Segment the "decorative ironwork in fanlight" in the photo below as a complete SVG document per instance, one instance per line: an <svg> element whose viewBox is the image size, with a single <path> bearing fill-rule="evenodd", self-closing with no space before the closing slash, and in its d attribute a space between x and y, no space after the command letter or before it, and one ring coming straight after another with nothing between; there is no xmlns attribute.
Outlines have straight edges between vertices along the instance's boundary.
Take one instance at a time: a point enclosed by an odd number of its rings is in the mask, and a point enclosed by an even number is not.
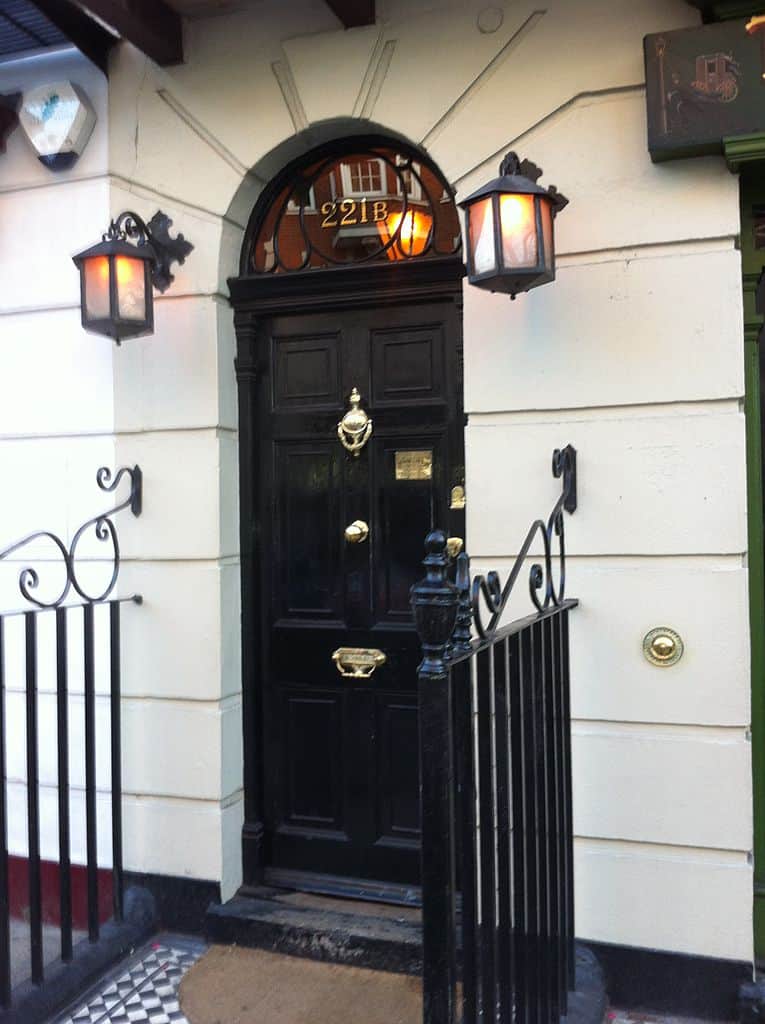
<svg viewBox="0 0 765 1024"><path fill-rule="evenodd" d="M44 601L33 593L38 587L40 582L38 571L29 564L20 569L18 584L22 597L39 608L50 609L61 607L72 588L85 602L94 603L105 601L112 592L117 582L120 568L120 549L117 531L111 517L129 507L134 516L140 516L142 509L142 472L138 465L131 467L122 467L114 475L108 467L99 468L96 475L97 486L106 493L114 493L125 476L130 479L130 492L126 499L116 506L89 519L76 530L69 545L57 534L46 530L37 531L14 543L0 552L0 560L5 559L16 552L38 541L50 541L63 561L65 572L65 581L57 596L53 600ZM107 560L110 571L110 578L105 588L96 595L90 594L79 577L76 563L78 545L91 528L97 541L111 544ZM43 557L36 557L35 561L41 562Z"/></svg>
<svg viewBox="0 0 765 1024"><path fill-rule="evenodd" d="M404 261L415 258L456 255L461 249L461 231L451 188L434 169L415 157L384 146L369 146L309 162L293 171L288 183L279 191L260 224L249 257L251 273L279 273L370 262Z"/></svg>
<svg viewBox="0 0 765 1024"><path fill-rule="evenodd" d="M541 539L543 550L543 563L535 562L529 571L529 595L534 606L539 614L563 603L565 594L566 566L564 511L573 514L577 507L577 451L572 445L554 451L552 462L553 477L562 479L561 493L546 521L537 518L531 525L519 553L503 587L498 573L494 571L477 575L471 581L469 556L463 552L457 556L455 582L460 597L452 641L455 651L466 650L471 647L471 629L473 625L481 640L489 637L497 630L514 587L535 540ZM553 545L557 536L558 558L557 582L554 570ZM482 616L482 601L489 612L488 624L484 624Z"/></svg>

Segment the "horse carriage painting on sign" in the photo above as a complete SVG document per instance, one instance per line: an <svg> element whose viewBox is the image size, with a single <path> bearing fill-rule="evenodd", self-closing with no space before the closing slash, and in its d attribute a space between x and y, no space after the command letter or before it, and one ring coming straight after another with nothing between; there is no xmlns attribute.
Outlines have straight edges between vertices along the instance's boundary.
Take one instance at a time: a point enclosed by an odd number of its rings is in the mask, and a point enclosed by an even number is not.
<svg viewBox="0 0 765 1024"><path fill-rule="evenodd" d="M765 88L762 48L765 41L765 19L750 19L741 19L646 36L644 42L647 90L648 149L654 161L722 152L722 138L765 131Z"/></svg>

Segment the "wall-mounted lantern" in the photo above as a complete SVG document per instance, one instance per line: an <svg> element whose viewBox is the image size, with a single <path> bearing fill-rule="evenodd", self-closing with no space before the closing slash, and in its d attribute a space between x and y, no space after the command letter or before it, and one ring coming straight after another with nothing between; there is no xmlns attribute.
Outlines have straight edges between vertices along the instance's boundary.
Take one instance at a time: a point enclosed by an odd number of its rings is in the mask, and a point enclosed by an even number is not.
<svg viewBox="0 0 765 1024"><path fill-rule="evenodd" d="M459 204L466 212L466 227L469 282L481 288L509 293L513 299L519 293L555 280L554 218L569 202L553 185L545 189L536 183L543 171L528 160L522 161L511 151L500 164L500 176L474 192Z"/></svg>
<svg viewBox="0 0 765 1024"><path fill-rule="evenodd" d="M80 271L82 327L86 330L113 338L119 346L123 339L150 334L153 330L153 286L164 293L175 278L169 268L173 262L183 263L193 247L180 233L175 239L170 239L169 230L172 221L159 210L147 224L135 213L127 211L119 215L110 225L101 242L74 256L73 261Z"/></svg>

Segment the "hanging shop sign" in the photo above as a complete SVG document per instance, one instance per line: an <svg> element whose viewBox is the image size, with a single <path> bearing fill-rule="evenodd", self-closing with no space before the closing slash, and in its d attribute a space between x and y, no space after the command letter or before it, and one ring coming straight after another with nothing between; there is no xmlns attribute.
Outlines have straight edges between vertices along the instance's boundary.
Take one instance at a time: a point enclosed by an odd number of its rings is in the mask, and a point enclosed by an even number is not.
<svg viewBox="0 0 765 1024"><path fill-rule="evenodd" d="M51 170L60 171L71 168L87 146L96 122L96 114L86 94L79 86L67 81L62 81L51 85L39 86L26 91L23 95L19 118L22 127L42 163Z"/></svg>
<svg viewBox="0 0 765 1024"><path fill-rule="evenodd" d="M728 21L646 36L644 42L648 138L648 148L653 162L723 152L723 139L765 132L765 17Z"/></svg>

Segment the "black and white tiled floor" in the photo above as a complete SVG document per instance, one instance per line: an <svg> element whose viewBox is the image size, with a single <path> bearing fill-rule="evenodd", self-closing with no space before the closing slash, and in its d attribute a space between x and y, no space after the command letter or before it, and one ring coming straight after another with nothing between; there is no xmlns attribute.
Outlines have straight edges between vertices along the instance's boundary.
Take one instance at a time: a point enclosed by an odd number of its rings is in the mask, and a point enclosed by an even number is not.
<svg viewBox="0 0 765 1024"><path fill-rule="evenodd" d="M178 991L182 977L204 952L206 947L201 941L173 935L163 935L148 943L104 978L85 996L80 1004L55 1018L50 1024L188 1024L179 1006Z"/></svg>

